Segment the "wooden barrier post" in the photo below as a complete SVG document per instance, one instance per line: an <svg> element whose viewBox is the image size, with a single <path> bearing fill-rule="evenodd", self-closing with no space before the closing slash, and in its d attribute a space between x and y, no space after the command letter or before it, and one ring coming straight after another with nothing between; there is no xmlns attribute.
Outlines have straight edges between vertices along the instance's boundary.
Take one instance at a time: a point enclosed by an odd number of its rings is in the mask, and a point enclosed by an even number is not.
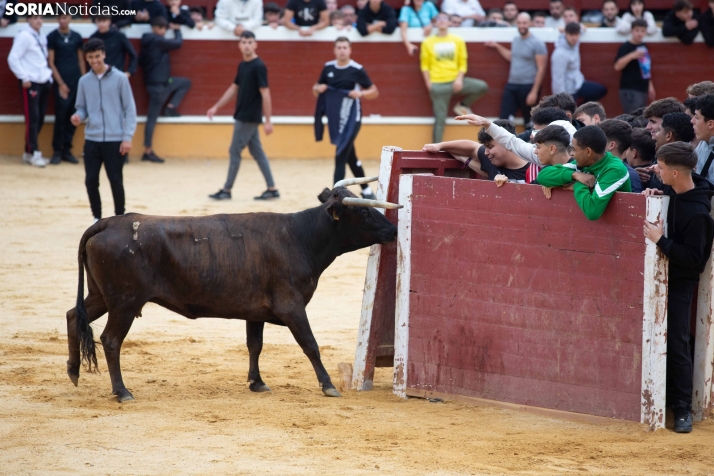
<svg viewBox="0 0 714 476"><path fill-rule="evenodd" d="M413 175L401 175L399 183L399 203L405 206L398 213L397 274L397 293L395 323L395 331L393 392L403 398L407 398L406 391L408 361L410 288L411 266L411 240Z"/></svg>
<svg viewBox="0 0 714 476"><path fill-rule="evenodd" d="M646 240L644 275L642 351L642 366L641 423L646 424L653 430L664 428L666 388L667 331L667 291L668 261L654 242ZM669 197L647 197L646 208L646 218L651 224L661 220L666 231L667 229L667 212Z"/></svg>

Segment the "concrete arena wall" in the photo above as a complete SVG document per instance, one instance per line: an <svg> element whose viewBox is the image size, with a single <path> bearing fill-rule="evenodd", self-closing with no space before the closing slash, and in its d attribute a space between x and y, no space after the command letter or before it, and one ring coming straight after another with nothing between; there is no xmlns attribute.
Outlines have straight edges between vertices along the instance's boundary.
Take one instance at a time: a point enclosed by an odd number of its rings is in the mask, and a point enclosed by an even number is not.
<svg viewBox="0 0 714 476"><path fill-rule="evenodd" d="M410 279L398 293L398 331L403 328L403 307L408 308L407 343L402 335L396 344L395 367L399 366L406 351L406 395L425 396L430 392L478 398L578 413L640 421L644 404L646 362L654 352L643 348L643 335L648 333L645 259L646 244L641 232L646 213L644 197L632 194L616 194L602 218L590 223L573 200L572 192L554 190L552 200L546 200L538 186L507 184L501 189L486 181L420 176L402 176L402 180L413 177L409 212L410 236L402 236L404 216L400 213L400 246L409 241L409 263L401 253L398 280ZM660 362L659 385L663 389L663 367Z"/></svg>

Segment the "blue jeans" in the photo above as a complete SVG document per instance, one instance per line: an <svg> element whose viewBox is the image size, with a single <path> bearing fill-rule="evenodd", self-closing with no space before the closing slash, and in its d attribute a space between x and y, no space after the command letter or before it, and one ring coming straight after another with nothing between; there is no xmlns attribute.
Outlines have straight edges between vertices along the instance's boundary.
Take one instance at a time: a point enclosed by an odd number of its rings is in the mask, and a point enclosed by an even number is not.
<svg viewBox="0 0 714 476"><path fill-rule="evenodd" d="M601 84L591 81L584 81L580 89L575 93L574 98L577 103L581 98L583 102L598 101L607 94L607 88Z"/></svg>

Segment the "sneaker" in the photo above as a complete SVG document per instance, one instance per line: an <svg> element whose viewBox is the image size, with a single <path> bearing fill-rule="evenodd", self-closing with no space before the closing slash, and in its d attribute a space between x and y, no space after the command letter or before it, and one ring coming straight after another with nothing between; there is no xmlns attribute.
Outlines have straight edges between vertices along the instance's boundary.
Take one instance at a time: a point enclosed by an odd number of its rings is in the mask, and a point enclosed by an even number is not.
<svg viewBox="0 0 714 476"><path fill-rule="evenodd" d="M674 427L674 431L678 433L690 433L692 430L692 421L691 414L688 410L686 413L679 414L675 414Z"/></svg>
<svg viewBox="0 0 714 476"><path fill-rule="evenodd" d="M99 220L99 218L94 218L92 224L92 225L97 223Z"/></svg>
<svg viewBox="0 0 714 476"><path fill-rule="evenodd" d="M473 111L468 107L461 103L457 103L454 107L453 110L455 114L460 116L469 114L473 114Z"/></svg>
<svg viewBox="0 0 714 476"><path fill-rule="evenodd" d="M38 150L33 153L31 160L30 158L30 164L37 167L45 167L49 162L48 160L44 158L39 150Z"/></svg>
<svg viewBox="0 0 714 476"><path fill-rule="evenodd" d="M73 164L79 164L79 160L70 152L72 151L65 151L62 156L62 160Z"/></svg>
<svg viewBox="0 0 714 476"><path fill-rule="evenodd" d="M129 158L128 153L124 155L124 164L128 164L129 162Z"/></svg>
<svg viewBox="0 0 714 476"><path fill-rule="evenodd" d="M162 116L167 117L181 117L181 114L175 109L177 108L173 108L165 107Z"/></svg>
<svg viewBox="0 0 714 476"><path fill-rule="evenodd" d="M166 161L164 160L159 157L152 151L152 152L143 154L141 160L144 161L148 161L156 163L163 163Z"/></svg>
<svg viewBox="0 0 714 476"><path fill-rule="evenodd" d="M363 199L376 200L376 197L374 193L364 193L364 192L361 194Z"/></svg>
<svg viewBox="0 0 714 476"><path fill-rule="evenodd" d="M30 165L31 165L32 154L24 152L22 158L23 163Z"/></svg>
<svg viewBox="0 0 714 476"><path fill-rule="evenodd" d="M55 165L57 165L61 163L62 159L62 152L60 151L55 151L50 161L50 164Z"/></svg>
<svg viewBox="0 0 714 476"><path fill-rule="evenodd" d="M208 195L210 196L208 197L216 200L220 200L231 199L231 192L222 189L217 192L217 193Z"/></svg>
<svg viewBox="0 0 714 476"><path fill-rule="evenodd" d="M280 194L279 194L278 190L267 190L264 192L259 196L253 198L256 200L268 200L280 198Z"/></svg>

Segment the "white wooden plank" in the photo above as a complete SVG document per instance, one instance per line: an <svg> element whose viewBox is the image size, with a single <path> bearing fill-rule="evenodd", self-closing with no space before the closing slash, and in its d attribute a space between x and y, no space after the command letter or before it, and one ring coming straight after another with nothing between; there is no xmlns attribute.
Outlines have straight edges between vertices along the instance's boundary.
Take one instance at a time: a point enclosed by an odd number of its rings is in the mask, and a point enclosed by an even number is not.
<svg viewBox="0 0 714 476"><path fill-rule="evenodd" d="M668 261L655 244L646 238L644 277L642 355L641 422L648 425L652 431L664 427L665 417L667 338L667 293ZM656 196L647 198L646 207L646 219L650 222L662 221L666 233L667 225L666 220L669 197Z"/></svg>
<svg viewBox="0 0 714 476"><path fill-rule="evenodd" d="M395 329L393 393L403 398L407 398L406 393L408 357L409 323L410 280L411 270L411 247L413 175L401 175L399 184L399 203L405 206L398 213L397 266Z"/></svg>
<svg viewBox="0 0 714 476"><path fill-rule="evenodd" d="M700 421L709 417L712 409L712 380L714 369L714 324L713 320L714 312L714 294L713 290L714 282L714 271L711 255L704 271L701 276L698 292L696 325L695 334L695 349L693 367L693 378L692 413L694 421Z"/></svg>
<svg viewBox="0 0 714 476"><path fill-rule="evenodd" d="M366 361L372 322L372 315L378 280L378 275L381 256L381 245L372 245L370 249L365 280L362 307L357 339L357 344L353 369L352 387L359 391L372 389L372 380L365 380ZM379 174L379 179L376 192L377 200L387 200L394 152L401 150L399 147L385 146L382 150Z"/></svg>

